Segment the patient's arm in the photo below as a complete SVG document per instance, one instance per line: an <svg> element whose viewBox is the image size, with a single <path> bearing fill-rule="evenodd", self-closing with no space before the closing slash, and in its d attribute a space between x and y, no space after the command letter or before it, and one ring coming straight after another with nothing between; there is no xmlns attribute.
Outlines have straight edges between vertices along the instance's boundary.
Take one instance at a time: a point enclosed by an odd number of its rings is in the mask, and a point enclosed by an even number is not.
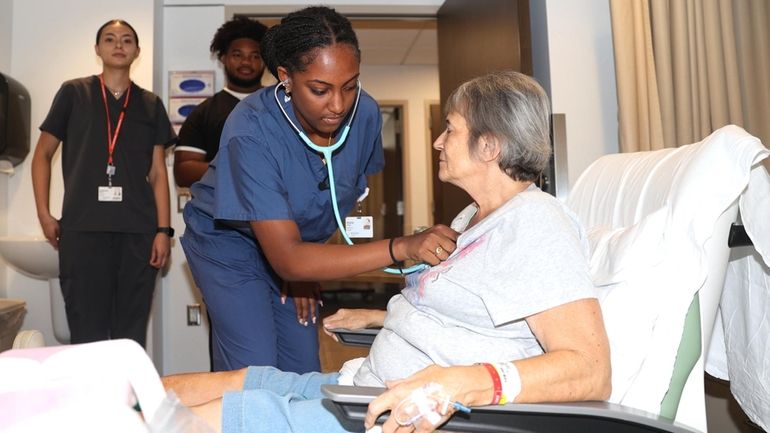
<svg viewBox="0 0 770 433"><path fill-rule="evenodd" d="M514 401L518 403L605 400L611 395L609 346L599 305L595 299L584 299L559 306L527 318L527 322L546 352L542 355L514 362L521 376L521 391ZM372 426L379 415L394 408L414 390L430 382L441 384L453 400L469 406L489 405L494 398L494 383L483 365L443 367L433 365L406 379L387 383L389 389L369 404L365 422L367 428ZM382 427L384 432L396 431L397 425L391 416ZM428 426L417 426L415 432L432 431ZM445 421L451 414L451 409L441 422Z"/></svg>
<svg viewBox="0 0 770 433"><path fill-rule="evenodd" d="M323 321L323 328L325 333L333 338L337 341L336 335L329 331L330 329L343 328L353 330L378 327L383 326L386 310L360 309L340 309L330 316L326 317Z"/></svg>
<svg viewBox="0 0 770 433"><path fill-rule="evenodd" d="M521 392L515 402L543 402L601 400L609 398L611 391L611 375L609 345L599 304L596 299L584 299L562 305L529 317L527 323L545 351L543 355L514 362L521 375L522 385Z"/></svg>
<svg viewBox="0 0 770 433"><path fill-rule="evenodd" d="M173 390L183 404L187 406L197 406L221 398L225 392L241 390L243 386L247 369L245 368L239 370L219 372L189 373L166 376L161 379L166 390Z"/></svg>
<svg viewBox="0 0 770 433"><path fill-rule="evenodd" d="M416 389L430 383L440 384L449 395L451 400L462 403L468 406L477 406L488 405L493 397L493 383L491 377L485 367L480 365L445 367L432 365L405 379L386 383L388 390L383 393L369 404L365 420L365 427L369 429L374 426L377 419L381 414L394 409ZM414 425L416 433L431 432L437 426L444 423L454 412L450 405L446 414L435 426L420 422ZM383 425L383 433L397 432L399 427L394 416L390 416Z"/></svg>

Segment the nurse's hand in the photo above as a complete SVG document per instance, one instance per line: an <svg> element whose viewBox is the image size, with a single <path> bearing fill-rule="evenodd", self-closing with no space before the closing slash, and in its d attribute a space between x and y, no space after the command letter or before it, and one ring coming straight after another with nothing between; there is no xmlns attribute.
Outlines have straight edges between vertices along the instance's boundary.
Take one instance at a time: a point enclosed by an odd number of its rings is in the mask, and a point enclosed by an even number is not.
<svg viewBox="0 0 770 433"><path fill-rule="evenodd" d="M282 302L285 302L286 297L289 296L293 299L296 310L298 322L303 326L307 326L309 322L316 323L317 318L316 309L316 305L320 304L322 307L322 302L320 299L320 284L316 282L284 282L282 289Z"/></svg>
<svg viewBox="0 0 770 433"><path fill-rule="evenodd" d="M436 265L447 259L452 252L456 249L456 240L459 235L456 231L444 225L438 224L422 232L412 235L396 238L393 247L396 259L401 260L409 259L420 262L424 262L432 265Z"/></svg>

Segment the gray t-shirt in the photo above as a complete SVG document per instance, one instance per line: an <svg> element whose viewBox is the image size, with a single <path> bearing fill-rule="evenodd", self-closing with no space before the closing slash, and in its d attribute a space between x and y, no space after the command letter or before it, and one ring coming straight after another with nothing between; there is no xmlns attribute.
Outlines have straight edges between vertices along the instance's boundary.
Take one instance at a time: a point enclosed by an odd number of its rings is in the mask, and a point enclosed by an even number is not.
<svg viewBox="0 0 770 433"><path fill-rule="evenodd" d="M354 384L361 386L383 386L384 381L404 378L432 364L444 366L516 360L542 354L543 350L524 319L529 316L579 299L596 298L597 294L590 277L588 262L588 245L585 233L576 216L559 201L532 185L459 236L456 249L448 259L440 264L408 277L406 288L390 300L383 329L376 338L369 354L354 378ZM453 224L454 229L462 232L476 209L472 204L458 216Z"/></svg>

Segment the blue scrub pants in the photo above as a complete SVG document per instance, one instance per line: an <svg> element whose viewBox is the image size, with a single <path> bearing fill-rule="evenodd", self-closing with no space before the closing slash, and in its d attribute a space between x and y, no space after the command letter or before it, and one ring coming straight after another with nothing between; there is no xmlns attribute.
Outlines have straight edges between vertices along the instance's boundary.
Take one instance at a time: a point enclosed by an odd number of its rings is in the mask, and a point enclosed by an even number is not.
<svg viewBox="0 0 770 433"><path fill-rule="evenodd" d="M222 433L303 433L322 432L327 433L363 431L363 424L352 430L345 429L332 412L326 408L331 403L323 398L320 390L321 384L337 384L339 374L335 373L330 374L312 373L300 375L281 371L268 367L256 367L248 370L242 391L225 393L222 405Z"/></svg>
<svg viewBox="0 0 770 433"><path fill-rule="evenodd" d="M281 304L279 281L271 273L267 274L259 271L258 261L263 260L252 245L237 237L221 236L198 236L187 232L180 240L189 263L196 284L200 288L210 316L212 331L213 371L233 370L251 366L272 366L284 371L303 373L320 370L317 328L312 322L305 326L298 324L293 298L287 298L285 304Z"/></svg>

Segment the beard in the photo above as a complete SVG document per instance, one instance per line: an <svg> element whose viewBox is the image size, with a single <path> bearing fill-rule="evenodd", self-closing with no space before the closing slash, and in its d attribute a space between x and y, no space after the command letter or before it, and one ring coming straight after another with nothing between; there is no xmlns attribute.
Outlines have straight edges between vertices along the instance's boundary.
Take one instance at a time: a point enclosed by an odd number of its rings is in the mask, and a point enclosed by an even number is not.
<svg viewBox="0 0 770 433"><path fill-rule="evenodd" d="M261 83L261 79L264 69L257 74L254 79L243 79L235 75L225 68L225 74L227 78L227 82L239 87L246 88L258 87Z"/></svg>

